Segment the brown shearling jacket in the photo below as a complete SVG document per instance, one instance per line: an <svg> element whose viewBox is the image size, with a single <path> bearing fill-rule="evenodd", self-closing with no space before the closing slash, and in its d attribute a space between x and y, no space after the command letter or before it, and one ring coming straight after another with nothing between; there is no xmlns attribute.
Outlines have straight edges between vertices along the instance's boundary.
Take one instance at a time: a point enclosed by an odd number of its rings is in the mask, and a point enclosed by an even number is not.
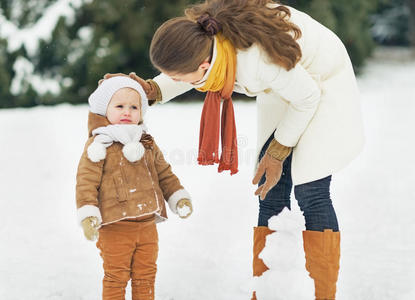
<svg viewBox="0 0 415 300"><path fill-rule="evenodd" d="M79 163L76 180L76 199L78 211L78 218L80 222L86 217L96 215L103 225L126 219L145 219L154 215L158 221L167 219L167 214L165 206L165 198L174 212L177 201L183 198L190 198L178 179L172 171L170 166L165 160L160 150L150 135L144 133L141 141L146 149L143 158L136 162L130 162L122 154L122 143L115 142L107 148L105 159L98 162L92 162L88 157L87 151L88 147L93 141L92 131L96 128L109 125L108 120L104 117L90 112L88 119L89 136Z"/></svg>

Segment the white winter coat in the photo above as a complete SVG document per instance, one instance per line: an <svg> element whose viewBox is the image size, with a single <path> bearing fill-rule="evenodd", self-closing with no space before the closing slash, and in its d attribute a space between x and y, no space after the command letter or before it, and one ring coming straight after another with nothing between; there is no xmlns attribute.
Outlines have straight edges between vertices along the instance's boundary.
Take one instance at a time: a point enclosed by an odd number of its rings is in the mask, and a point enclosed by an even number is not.
<svg viewBox="0 0 415 300"><path fill-rule="evenodd" d="M302 51L302 58L295 67L288 72L282 67L272 63L266 53L259 47L255 45L245 50L237 50L237 58L236 79L234 91L256 97L258 118L257 155L272 132L276 130L274 136L281 144L294 147L292 162L292 178L295 185L320 179L332 174L346 166L361 150L364 143L363 129L358 90L354 73L347 51L338 37L331 31L304 13L289 7L292 15L290 20L302 30L302 36L298 41ZM162 104L194 87L202 86L203 82L197 85L174 81L163 73L154 78L162 91ZM215 48L211 66L216 56ZM209 75L209 69L204 79Z"/></svg>

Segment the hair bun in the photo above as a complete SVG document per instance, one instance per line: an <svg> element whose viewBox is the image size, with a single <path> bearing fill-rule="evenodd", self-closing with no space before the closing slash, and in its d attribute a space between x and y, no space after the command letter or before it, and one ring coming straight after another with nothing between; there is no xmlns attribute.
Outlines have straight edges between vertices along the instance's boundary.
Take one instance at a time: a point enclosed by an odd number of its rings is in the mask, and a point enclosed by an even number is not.
<svg viewBox="0 0 415 300"><path fill-rule="evenodd" d="M201 27L207 34L208 36L212 36L218 33L221 29L221 27L217 20L206 13L206 14L201 15L197 20L197 22Z"/></svg>

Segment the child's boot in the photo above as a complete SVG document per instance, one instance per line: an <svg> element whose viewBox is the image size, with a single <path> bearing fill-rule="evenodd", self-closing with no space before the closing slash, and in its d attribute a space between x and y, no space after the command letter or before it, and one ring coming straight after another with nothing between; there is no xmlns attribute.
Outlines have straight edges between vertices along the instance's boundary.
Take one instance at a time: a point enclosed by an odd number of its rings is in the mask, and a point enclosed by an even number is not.
<svg viewBox="0 0 415 300"><path fill-rule="evenodd" d="M253 276L261 276L264 272L268 270L268 267L264 264L263 260L258 257L261 252L265 246L266 238L267 235L272 233L276 231L274 231L265 226L257 226L259 227L254 227L254 231L253 252ZM254 290L251 300L257 300L255 291Z"/></svg>
<svg viewBox="0 0 415 300"><path fill-rule="evenodd" d="M306 268L314 281L315 287L315 297L319 300L331 300L335 299L337 277L338 279L340 252L340 232L333 232L330 228L323 231L325 232L315 231L303 231L303 237L306 262Z"/></svg>

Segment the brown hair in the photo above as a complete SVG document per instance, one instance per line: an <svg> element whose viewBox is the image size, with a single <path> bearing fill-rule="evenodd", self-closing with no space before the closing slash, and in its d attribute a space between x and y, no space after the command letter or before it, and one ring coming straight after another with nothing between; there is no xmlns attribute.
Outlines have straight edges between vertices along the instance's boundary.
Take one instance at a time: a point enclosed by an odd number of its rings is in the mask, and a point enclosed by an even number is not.
<svg viewBox="0 0 415 300"><path fill-rule="evenodd" d="M200 20L207 23L210 17L214 25L219 24L217 29L233 44L236 49L246 49L256 44L262 47L273 62L289 70L294 67L301 57L301 50L299 45L296 41L301 35L300 29L288 20L291 14L287 7L280 5L274 8L267 7L266 5L276 3L271 0L206 0L205 2L191 6L185 10L185 16L171 19L158 28L153 37L150 48L150 58L154 66L163 71L178 72L184 74L196 71L202 62L211 55L213 42L212 31L202 24Z"/></svg>

